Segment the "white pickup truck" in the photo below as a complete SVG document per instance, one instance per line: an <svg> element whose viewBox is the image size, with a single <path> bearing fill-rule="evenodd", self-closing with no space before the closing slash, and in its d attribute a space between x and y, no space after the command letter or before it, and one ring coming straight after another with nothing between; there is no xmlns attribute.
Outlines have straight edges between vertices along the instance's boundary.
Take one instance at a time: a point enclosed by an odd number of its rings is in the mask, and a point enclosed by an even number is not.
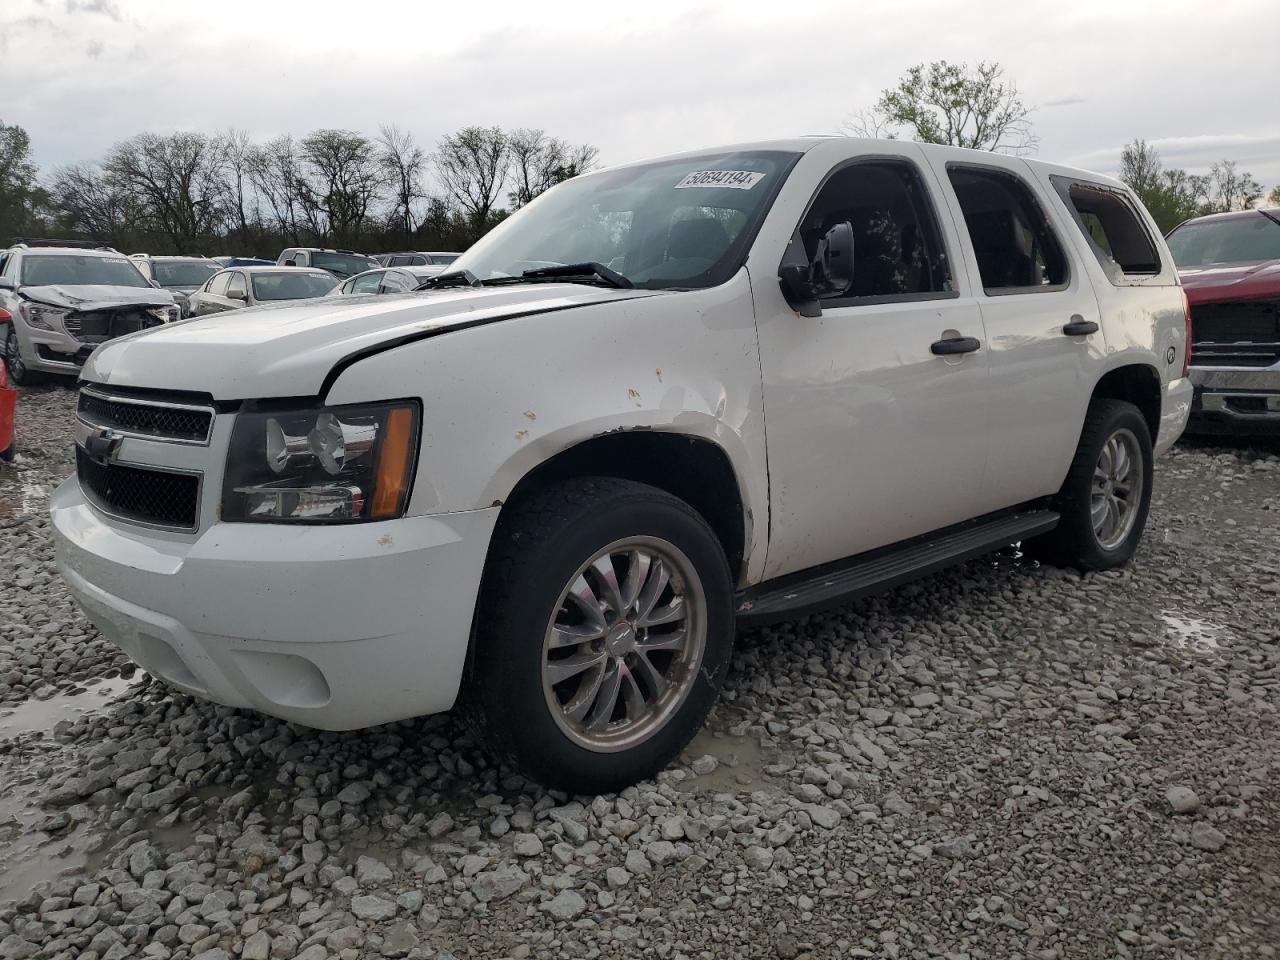
<svg viewBox="0 0 1280 960"><path fill-rule="evenodd" d="M335 298L182 322L103 344L84 367L77 422L77 471L51 499L59 562L70 589L102 632L157 678L191 694L326 729L356 728L464 706L493 750L547 785L583 792L611 790L660 770L702 725L728 669L736 626L812 612L1019 541L1038 557L1094 571L1128 562L1144 530L1156 457L1179 437L1190 411L1187 307L1172 260L1149 215L1122 184L1094 174L1024 159L895 141L809 138L726 147L609 169L558 186L504 222L419 293Z"/></svg>

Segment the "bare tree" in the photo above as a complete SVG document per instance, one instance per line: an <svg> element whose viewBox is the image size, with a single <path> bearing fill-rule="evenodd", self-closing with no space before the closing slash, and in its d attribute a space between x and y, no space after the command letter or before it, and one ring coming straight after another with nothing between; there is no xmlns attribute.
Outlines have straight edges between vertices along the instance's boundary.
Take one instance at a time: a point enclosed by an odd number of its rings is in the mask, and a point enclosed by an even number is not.
<svg viewBox="0 0 1280 960"><path fill-rule="evenodd" d="M895 125L874 108L864 108L853 112L841 125L841 132L848 136L873 139L897 139L897 134Z"/></svg>
<svg viewBox="0 0 1280 960"><path fill-rule="evenodd" d="M92 165L70 165L55 170L50 187L52 202L72 231L85 234L91 239L123 247L145 216L131 190Z"/></svg>
<svg viewBox="0 0 1280 960"><path fill-rule="evenodd" d="M391 187L392 205L387 223L393 230L402 230L407 241L412 237L417 225L416 210L426 198L423 183L428 157L410 132L400 130L396 125L383 125L378 140L378 163Z"/></svg>
<svg viewBox="0 0 1280 960"><path fill-rule="evenodd" d="M510 157L510 176L513 186L509 196L513 208L523 206L552 186L590 170L595 164L598 153L596 148L589 145L573 146L562 139L551 137L540 129L521 128L507 134L507 144Z"/></svg>
<svg viewBox="0 0 1280 960"><path fill-rule="evenodd" d="M1267 205L1274 207L1280 207L1280 185L1275 186L1267 196Z"/></svg>
<svg viewBox="0 0 1280 960"><path fill-rule="evenodd" d="M883 90L874 108L856 114L848 121L861 136L865 132L893 136L901 131L918 141L984 150L1020 153L1033 152L1038 141L1031 128L1029 117L1031 109L1024 103L1014 81L1004 79L1004 69L997 63L979 62L975 67L939 61L912 67L899 80L897 86Z"/></svg>
<svg viewBox="0 0 1280 960"><path fill-rule="evenodd" d="M301 208L316 239L342 245L354 245L381 187L378 165L373 142L357 132L333 129L321 129L313 132L302 140L300 152L304 177L299 180Z"/></svg>
<svg viewBox="0 0 1280 960"><path fill-rule="evenodd" d="M1166 232L1184 220L1197 215L1206 191L1205 179L1178 168L1165 169L1155 147L1140 139L1125 146L1122 151L1119 178L1132 188L1151 214L1160 229Z"/></svg>
<svg viewBox="0 0 1280 960"><path fill-rule="evenodd" d="M1262 197L1263 187L1250 173L1238 171L1236 161L1225 160L1211 165L1208 177L1208 197L1204 205L1204 212L1209 213L1249 209Z"/></svg>
<svg viewBox="0 0 1280 960"><path fill-rule="evenodd" d="M468 127L441 139L434 159L439 178L448 195L458 204L472 222L473 241L485 232L508 175L510 160L507 135L498 127Z"/></svg>
<svg viewBox="0 0 1280 960"><path fill-rule="evenodd" d="M251 230L250 223L259 220L250 174L254 152L254 148L247 131L230 128L219 135L225 165L224 174L227 187L226 198L228 219L232 222L242 244L250 243Z"/></svg>
<svg viewBox="0 0 1280 960"><path fill-rule="evenodd" d="M249 156L248 172L255 191L268 205L278 233L283 245L295 245L301 242L299 202L299 183L302 177L297 145L290 135L282 135L253 150Z"/></svg>
<svg viewBox="0 0 1280 960"><path fill-rule="evenodd" d="M145 132L116 144L107 155L102 168L108 175L138 198L154 228L166 237L180 253L191 252L196 243L212 234L222 225L227 187L224 175L224 151L220 141L202 134L180 132L163 136Z"/></svg>

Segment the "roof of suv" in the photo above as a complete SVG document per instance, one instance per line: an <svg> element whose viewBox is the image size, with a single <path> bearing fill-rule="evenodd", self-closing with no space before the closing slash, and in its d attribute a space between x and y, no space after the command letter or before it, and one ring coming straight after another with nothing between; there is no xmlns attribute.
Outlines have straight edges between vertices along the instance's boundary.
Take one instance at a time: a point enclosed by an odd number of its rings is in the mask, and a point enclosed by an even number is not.
<svg viewBox="0 0 1280 960"><path fill-rule="evenodd" d="M37 245L29 246L24 244L12 247L3 252L12 253L20 252L27 253L37 253L42 256L47 255L71 255L76 256L93 255L124 259L130 259L114 249L99 247L78 247L50 246L46 247Z"/></svg>
<svg viewBox="0 0 1280 960"><path fill-rule="evenodd" d="M273 273L279 273L300 274L304 273L324 275L325 277L332 278L332 274L322 268L304 267L287 267L277 264L261 264L257 265L233 266L223 268L217 272L240 272L248 274Z"/></svg>

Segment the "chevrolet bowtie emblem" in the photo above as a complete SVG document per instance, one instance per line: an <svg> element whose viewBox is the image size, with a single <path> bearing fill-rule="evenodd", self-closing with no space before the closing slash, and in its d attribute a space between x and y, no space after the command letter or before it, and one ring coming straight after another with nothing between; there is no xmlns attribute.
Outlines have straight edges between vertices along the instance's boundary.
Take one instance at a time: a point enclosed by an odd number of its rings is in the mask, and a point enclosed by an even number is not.
<svg viewBox="0 0 1280 960"><path fill-rule="evenodd" d="M123 438L122 434L107 428L102 428L90 432L86 438L84 444L86 453L94 460L101 463L106 463L114 457Z"/></svg>

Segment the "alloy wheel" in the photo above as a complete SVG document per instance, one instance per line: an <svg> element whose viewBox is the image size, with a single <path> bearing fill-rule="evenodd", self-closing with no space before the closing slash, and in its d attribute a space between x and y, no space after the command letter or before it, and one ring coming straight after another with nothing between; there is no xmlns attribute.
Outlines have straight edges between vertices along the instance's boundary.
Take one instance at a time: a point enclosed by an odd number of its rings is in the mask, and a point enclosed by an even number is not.
<svg viewBox="0 0 1280 960"><path fill-rule="evenodd" d="M1122 544L1132 531L1138 515L1143 495L1144 471L1141 449L1134 433L1127 428L1121 428L1109 436L1103 445L1094 469L1091 497L1091 517L1094 533L1100 547L1105 550L1114 550Z"/></svg>
<svg viewBox="0 0 1280 960"><path fill-rule="evenodd" d="M633 748L659 731L686 700L697 676L706 643L707 604L701 583L690 560L672 543L653 537L631 537L607 545L577 570L562 592L545 635L542 662L542 680L547 703L558 726L577 745L596 752L614 752Z"/></svg>

